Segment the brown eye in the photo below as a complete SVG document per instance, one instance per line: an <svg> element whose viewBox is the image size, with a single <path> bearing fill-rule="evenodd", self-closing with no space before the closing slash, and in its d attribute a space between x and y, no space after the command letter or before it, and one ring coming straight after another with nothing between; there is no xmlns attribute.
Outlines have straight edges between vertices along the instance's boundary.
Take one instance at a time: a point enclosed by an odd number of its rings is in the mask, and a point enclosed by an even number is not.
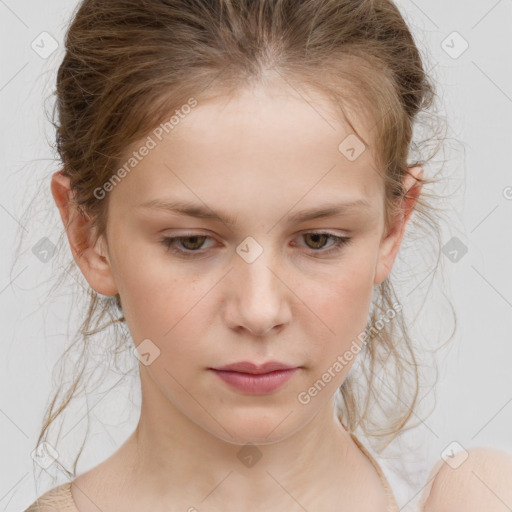
<svg viewBox="0 0 512 512"><path fill-rule="evenodd" d="M309 238L312 242L312 246L309 247L315 249L320 249L324 247L326 241L327 241L333 236L323 233L308 233L304 235L305 241Z"/></svg>
<svg viewBox="0 0 512 512"><path fill-rule="evenodd" d="M162 245L172 252L186 254L188 250L191 253L198 252L202 247L206 239L211 238L204 235L189 235L191 236L171 237L164 237L161 241Z"/></svg>
<svg viewBox="0 0 512 512"><path fill-rule="evenodd" d="M183 237L179 239L181 244L185 249L193 251L199 249L200 249L203 244L205 239L208 238L205 236L191 236L187 237ZM190 242L190 244L187 243Z"/></svg>
<svg viewBox="0 0 512 512"><path fill-rule="evenodd" d="M317 257L333 255L342 249L344 245L348 245L352 241L352 237L342 237L325 232L310 232L300 235L306 240L306 244L311 250ZM328 240L333 242L325 248Z"/></svg>

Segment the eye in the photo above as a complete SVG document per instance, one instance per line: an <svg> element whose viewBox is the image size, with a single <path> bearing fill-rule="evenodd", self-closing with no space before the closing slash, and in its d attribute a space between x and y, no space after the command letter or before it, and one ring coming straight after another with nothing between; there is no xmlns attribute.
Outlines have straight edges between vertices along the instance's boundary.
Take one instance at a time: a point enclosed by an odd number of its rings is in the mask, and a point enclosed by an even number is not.
<svg viewBox="0 0 512 512"><path fill-rule="evenodd" d="M186 236L174 237L165 237L160 241L168 250L174 253L183 254L187 254L187 252L199 252L198 249L200 249L206 239L211 238L205 235L184 235ZM176 242L178 242L185 250L176 247Z"/></svg>
<svg viewBox="0 0 512 512"><path fill-rule="evenodd" d="M343 246L349 244L353 240L349 237L342 237L328 233L324 232L309 232L301 235L306 240L310 239L315 250L312 252L318 252L324 255L333 253L337 252L342 249ZM322 250L325 246L325 241L329 239L333 241L331 248L326 250Z"/></svg>
<svg viewBox="0 0 512 512"><path fill-rule="evenodd" d="M187 257L192 257L203 254L206 250L201 250L205 241L212 238L205 235L186 235L178 237L164 237L161 241L162 245L170 252ZM340 251L344 245L348 245L353 238L347 237L342 237L324 232L309 232L299 235L310 242L306 244L311 248L313 253L319 253L319 255L328 255ZM326 241L333 240L331 246L326 250L324 249Z"/></svg>

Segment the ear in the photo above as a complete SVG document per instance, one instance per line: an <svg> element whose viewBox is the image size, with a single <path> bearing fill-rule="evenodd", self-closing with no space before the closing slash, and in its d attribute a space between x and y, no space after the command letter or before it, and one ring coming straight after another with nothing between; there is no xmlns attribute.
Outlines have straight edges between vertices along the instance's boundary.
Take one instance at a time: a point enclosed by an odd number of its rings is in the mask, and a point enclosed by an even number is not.
<svg viewBox="0 0 512 512"><path fill-rule="evenodd" d="M395 259L402 241L405 229L421 191L422 185L415 180L423 178L423 169L420 167L411 167L408 174L404 178L403 185L406 192L404 196L401 200L394 218L388 229L384 234L380 244L379 251L374 280L374 285L378 285L386 279L391 271Z"/></svg>
<svg viewBox="0 0 512 512"><path fill-rule="evenodd" d="M51 191L55 202L59 210L61 218L65 228L73 257L90 286L98 293L107 296L113 296L118 292L111 269L106 242L103 237L96 238L95 230L89 225L90 217L80 211L72 200L73 196L69 177L65 176L61 170L53 174L51 182Z"/></svg>

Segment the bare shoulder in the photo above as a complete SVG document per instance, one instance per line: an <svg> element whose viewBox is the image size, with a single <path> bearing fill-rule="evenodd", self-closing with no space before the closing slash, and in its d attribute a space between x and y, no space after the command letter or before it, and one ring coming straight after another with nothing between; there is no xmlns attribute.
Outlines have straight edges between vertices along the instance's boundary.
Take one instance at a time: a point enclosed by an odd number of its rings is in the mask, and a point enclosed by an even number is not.
<svg viewBox="0 0 512 512"><path fill-rule="evenodd" d="M451 457L449 462L439 461L433 467L427 481L420 503L419 512L506 512L512 509L512 454L490 447L473 447L464 452L460 452Z"/></svg>

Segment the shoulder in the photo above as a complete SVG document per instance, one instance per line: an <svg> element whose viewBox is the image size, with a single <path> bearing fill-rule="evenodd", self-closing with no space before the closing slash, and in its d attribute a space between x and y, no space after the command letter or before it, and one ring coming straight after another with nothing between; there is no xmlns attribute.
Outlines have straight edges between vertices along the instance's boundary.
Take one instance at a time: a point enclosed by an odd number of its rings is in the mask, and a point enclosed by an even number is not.
<svg viewBox="0 0 512 512"><path fill-rule="evenodd" d="M33 502L24 512L50 512L57 511L75 512L76 510L70 489L72 484L66 483L53 488L42 495Z"/></svg>
<svg viewBox="0 0 512 512"><path fill-rule="evenodd" d="M465 451L459 452L452 456L449 461L440 460L434 465L428 478L420 504L419 512L480 512L484 510L488 512L499 512L508 511L512 505L512 454L491 447L474 447Z"/></svg>

